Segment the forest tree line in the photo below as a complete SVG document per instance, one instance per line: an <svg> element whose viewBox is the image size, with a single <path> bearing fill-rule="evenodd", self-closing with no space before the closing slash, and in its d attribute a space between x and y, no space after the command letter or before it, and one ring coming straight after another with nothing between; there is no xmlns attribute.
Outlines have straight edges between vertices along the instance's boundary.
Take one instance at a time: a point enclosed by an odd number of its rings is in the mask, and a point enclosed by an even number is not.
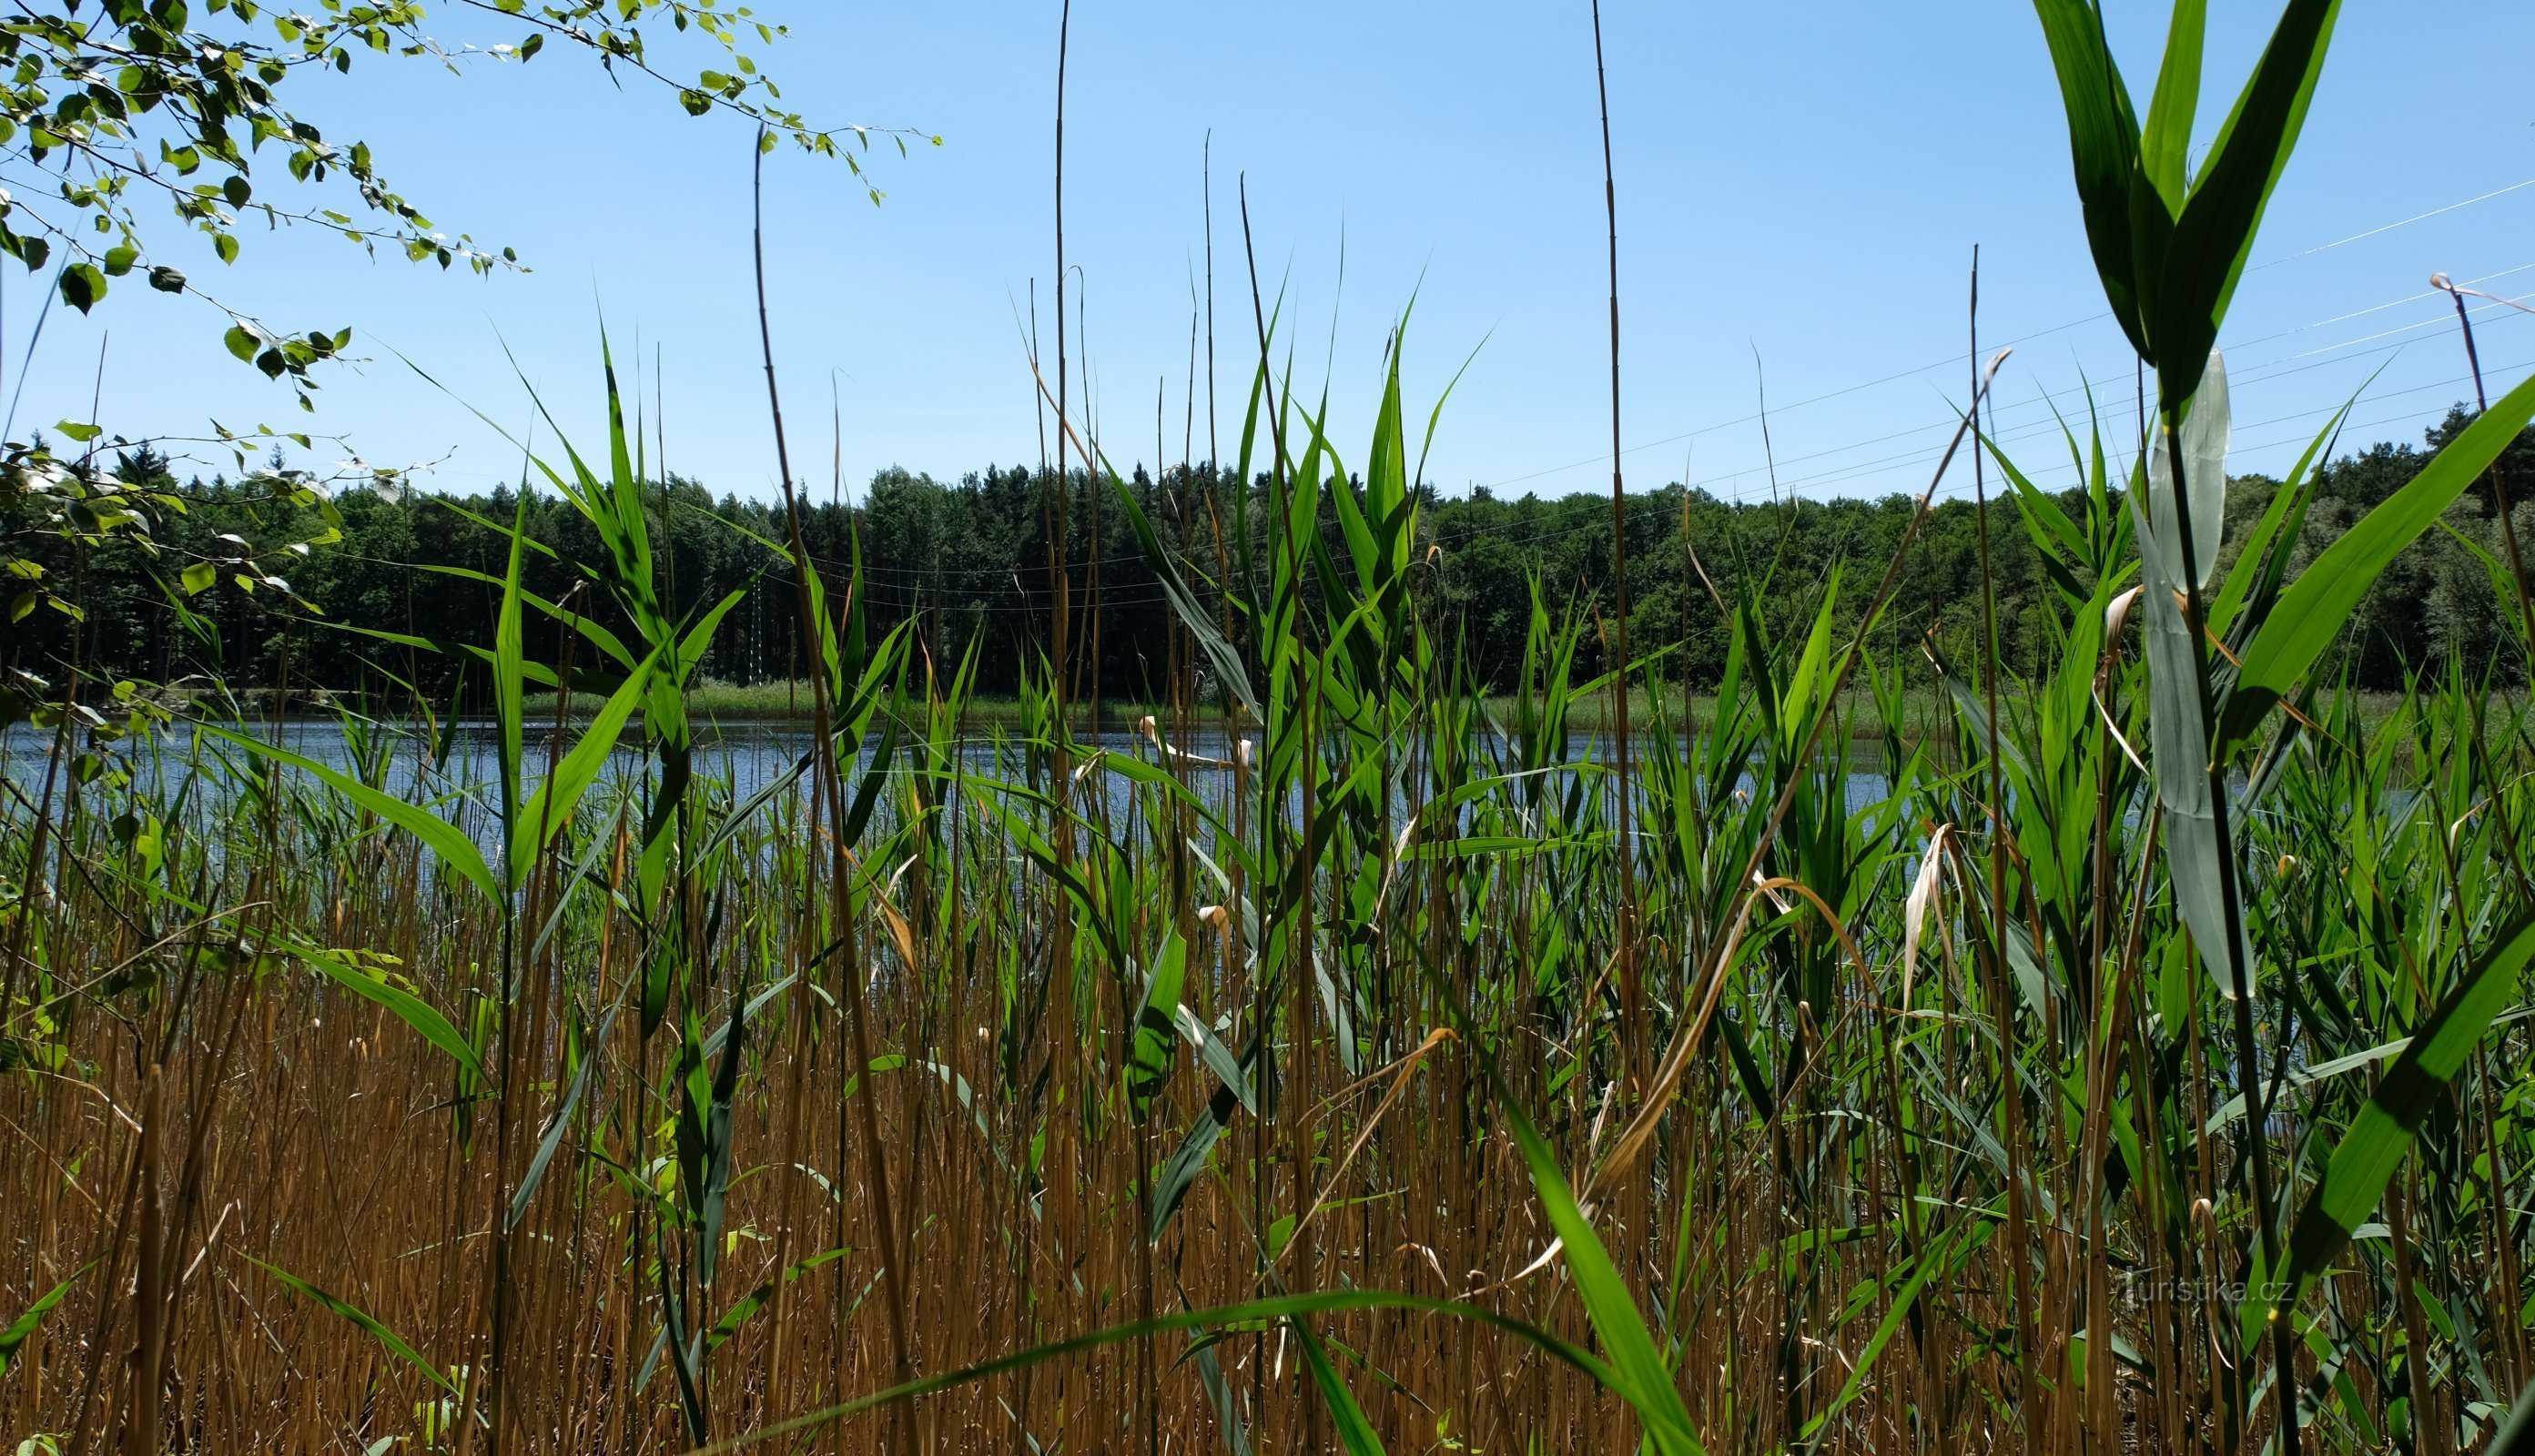
<svg viewBox="0 0 2535 1456"><path fill-rule="evenodd" d="M171 481L164 458L137 450L116 459L120 478L176 492L186 509L152 522L157 554L113 546L78 559L14 498L0 502L6 551L74 583L80 615L38 610L12 624L5 666L153 683L385 689L402 681L445 698L464 661L355 631L489 645L512 519L548 550L526 555L525 585L549 601L578 600L604 622L599 594L574 591L602 547L574 508L550 489L464 496L349 492L330 503L340 537L329 540L323 505L294 505L256 478ZM988 467L952 483L892 467L849 502L804 503L801 533L837 582L859 549L867 620L876 633L913 617L931 659L949 673L973 646L979 692L1009 695L1047 658L1055 588L1050 541L1063 508L1073 690L1116 700L1163 700L1172 659L1169 605L1115 492L1075 472L1062 485L1044 467ZM1730 630L1698 576L1701 569L1729 602L1746 582L1777 631L1811 620L1835 573L1843 574L1832 621L1845 632L1906 535L1912 498L1735 502L1675 484L1628 498L1629 637L1638 656L1668 646L1658 676L1703 688L1722 672ZM1554 612L1573 601L1592 619L1614 601L1609 497L1445 495L1426 486L1420 512L1424 615L1437 637L1490 691L1516 685L1536 589ZM698 673L738 685L802 675L790 567L770 545L789 535L780 508L674 476L657 484L649 528L671 611L697 615L739 592ZM2465 542L2504 556L2488 478L2468 492L2373 588L2345 640L2343 663L2355 687L2399 691L2407 673L2457 667L2521 683L2487 564ZM1982 625L1980 515L1959 477L1910 544L1880 649L1915 651L1926 637L1956 661L1973 660ZM1202 467L1135 471L1126 489L1204 593L1228 572L1239 592L1245 531L1263 564L1270 484ZM1992 467L1987 539L2003 659L2011 671L2048 660L2052 586L2006 483ZM2289 575L2415 473L2471 417L2459 409L2427 433L2428 450L2383 442L2321 465ZM286 587L184 589L182 565L221 554L223 541L324 540L294 560ZM2502 458L2520 540L2535 539L2535 429ZM2269 476L2231 480L2226 561L2280 488ZM1577 664L1598 671L1603 644L1589 633ZM1346 559L1333 513L1322 522L1336 560ZM2046 489L2073 478L2066 465L2033 475Z"/></svg>

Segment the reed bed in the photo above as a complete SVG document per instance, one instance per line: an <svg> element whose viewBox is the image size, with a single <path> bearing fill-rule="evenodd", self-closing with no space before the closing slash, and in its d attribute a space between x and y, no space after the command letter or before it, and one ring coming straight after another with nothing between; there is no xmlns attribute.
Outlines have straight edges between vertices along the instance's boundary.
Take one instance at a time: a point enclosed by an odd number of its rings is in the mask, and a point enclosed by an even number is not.
<svg viewBox="0 0 2535 1456"><path fill-rule="evenodd" d="M8 1425L79 1448L491 1447L529 1449L679 1449L771 1428L893 1386L1174 1315L1182 1321L793 1432L789 1444L940 1449L1318 1448L1345 1421L1392 1450L1625 1447L1642 1419L1593 1362L1615 1359L1542 1200L1573 1187L1695 1429L1710 1448L1975 1449L1987 1441L2241 1447L2266 1430L2245 1329L2249 1145L2312 1173L2370 1106L2368 1090L2521 904L2531 744L2522 704L2492 725L2479 684L2431 682L2384 720L2319 693L2244 789L2264 1055L2286 1078L2255 1138L2225 1053L2229 1004L2195 958L2156 857L2145 663L2102 630L2116 571L2070 608L2064 668L2008 698L1994 746L1975 684L1921 666L1958 704L1908 743L1854 733L1878 698L1902 723L1905 670L1827 641L1747 639L1713 712L1641 735L1625 945L1606 740L1574 720L1607 687L1570 673L1582 623L1540 610L1525 694L1496 711L1462 689L1416 609L1414 528L1374 477L1372 589L1309 613L1313 635L1396 605L1399 650L1313 652L1263 741L1245 712L1189 703L1131 751L1074 746L1050 692L1015 730L970 731L959 690L891 641L839 651L841 731L751 803L707 755L680 769L671 708L629 730L637 675L587 730L512 740L508 772L466 782L429 727L343 718L321 777L251 720L93 741L13 803L12 869L46 871L16 916L8 1180L18 1306L65 1290L11 1358ZM2524 1382L2524 1033L2504 1016L2323 1287L2297 1305L2310 1440L2468 1445ZM1283 1299L1302 1313L1190 1314ZM536 782L587 783L567 811Z"/></svg>
<svg viewBox="0 0 2535 1456"><path fill-rule="evenodd" d="M1895 575L1776 579L1764 538L1692 543L1738 559L1724 680L1671 695L1660 641L1586 679L1578 647L1606 624L1538 592L1517 693L1491 695L1433 607L1396 333L1370 447L1347 458L1279 370L1265 303L1233 493L1177 505L1215 547L1171 550L1056 397L1059 436L1118 499L1173 601L1169 698L1125 740L1079 735L1065 609L1021 703L981 712L963 663L863 629L860 581L780 541L812 655L802 752L751 767L702 748L687 690L724 611L670 618L652 561L641 431L612 406L603 453L540 466L605 547L562 601L523 588L521 561L549 547L513 528L494 642L453 646L489 702L490 744L472 753L432 703L296 728L73 682L13 738L2 829L0 1426L27 1451L2419 1451L2512 1449L2529 1379L2530 1038L2519 977L2535 951L2535 736L2522 688L2449 668L2385 705L2336 684L2335 635L2378 571L2453 505L2535 412L2521 386L2301 576L2286 573L2320 438L2222 575L2225 374L2207 346L2329 35L2330 7L2294 3L2216 153L2186 176L2199 21L2187 4L2142 128L2081 5L2044 3L2092 228L2106 188L2181 236L2143 312L2135 236L2094 235L2109 293L2157 379L2156 418L2130 441L2072 434L2066 467L2011 460L1981 439L1978 374L1948 467L2004 490L2060 583L2050 667L2030 676L1884 630ZM2535 631L2512 542L2492 582L2522 653ZM1760 590L1799 595L1811 630L1775 636Z"/></svg>

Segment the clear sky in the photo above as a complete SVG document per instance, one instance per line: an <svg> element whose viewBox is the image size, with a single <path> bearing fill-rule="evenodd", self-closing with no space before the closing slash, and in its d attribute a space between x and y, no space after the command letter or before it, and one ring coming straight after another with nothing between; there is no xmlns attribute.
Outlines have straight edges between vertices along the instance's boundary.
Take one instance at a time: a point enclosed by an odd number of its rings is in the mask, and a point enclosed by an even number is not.
<svg viewBox="0 0 2535 1456"><path fill-rule="evenodd" d="M1591 35L1586 4L1080 1L1074 8L1067 123L1067 262L1080 267L1095 427L1118 463L1153 459L1158 388L1165 459L1182 454L1194 287L1204 290L1201 150L1212 129L1217 405L1228 457L1255 345L1236 186L1246 173L1255 251L1307 389L1329 378L1336 438L1353 458L1364 449L1384 335L1414 294L1406 385L1418 416L1466 358L1427 468L1442 489L1552 494L1608 489L1604 230ZM2082 417L2088 378L2111 419L2131 420L2133 366L2087 265L2047 53L2030 8L2013 0L1664 5L1609 0L1604 18L1620 210L1627 467L1633 487L1682 479L1748 500L1771 489L1756 406L1763 377L1780 490L1868 496L1921 487L1966 392L1965 272L1981 244L1983 344L2018 343L1998 396L2001 436L2034 466L2064 461L2046 399ZM379 259L318 234L253 235L227 270L165 225L160 254L238 306L291 328L351 326L361 366L330 372L313 420L219 347L220 317L123 283L91 320L55 309L35 353L14 432L87 415L105 334L101 421L120 432L201 433L207 420L342 432L373 461L433 461L438 486L477 490L518 475L517 450L399 362L402 352L492 417L525 423L529 407L504 344L576 436L596 443L599 320L626 356L664 357L669 464L719 491L766 495L775 483L749 265L748 131L550 49L529 67L475 65L460 76L393 57L308 83L300 106L340 142L358 136L441 228L518 249L533 273L482 278ZM797 469L823 497L832 476L831 381L841 403L844 488L893 463L945 475L1040 457L1023 334L1034 279L1049 350L1056 3L890 5L758 0L794 34L760 57L811 119L921 128L945 145L871 153L877 210L842 166L781 152L767 167L773 321ZM2277 194L2227 330L2240 469L2283 469L2329 411L2366 385L2349 439L2408 439L2471 390L2434 270L2510 297L2535 293L2535 5L2349 0L2304 145ZM2276 18L2275 0L2213 0L2204 142ZM2535 318L2495 309L2480 326L2494 390L2535 369ZM2143 102L2165 7L2110 0L2117 49ZM0 351L15 389L38 287L13 266L0 285ZM1199 361L1195 453L1206 453L1206 372Z"/></svg>

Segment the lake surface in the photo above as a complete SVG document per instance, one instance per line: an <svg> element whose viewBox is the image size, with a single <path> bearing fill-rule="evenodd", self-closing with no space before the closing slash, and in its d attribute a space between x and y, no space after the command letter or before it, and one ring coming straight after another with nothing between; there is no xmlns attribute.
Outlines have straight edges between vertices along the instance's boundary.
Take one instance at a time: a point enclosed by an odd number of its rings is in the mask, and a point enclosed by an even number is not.
<svg viewBox="0 0 2535 1456"><path fill-rule="evenodd" d="M813 737L807 725L779 720L698 725L694 770L735 800L744 800L790 771L809 749ZM432 776L431 793L487 786L499 781L498 727L491 719L467 719L444 731L445 756ZM309 717L233 726L340 771L354 772L356 746L337 719ZM139 780L173 790L194 767L195 729L181 722L170 730L120 744L118 756ZM21 722L0 733L0 772L33 798L55 735ZM969 772L1022 781L1027 773L1021 745L1011 736L978 728L961 742L960 762ZM381 740L393 744L388 787L408 794L415 788L416 743L412 733L397 725L374 728L373 751ZM1077 734L1076 748L1152 758L1151 741L1124 728ZM524 772L540 778L555 748L551 722L524 726ZM1886 797L1890 787L1882 772L1852 772L1845 797L1852 814ZM1231 743L1219 727L1204 727L1195 734L1189 751L1203 759L1230 759ZM648 760L639 735L628 734L611 758L610 775L640 772ZM1571 738L1571 757L1577 761L1609 757L1611 742L1579 733ZM203 754L242 764L247 756L234 746L202 734ZM1229 770L1202 764L1190 768L1192 780L1229 787ZM1125 807L1125 780L1108 775L1112 807ZM566 732L564 749L579 738L580 724ZM865 758L879 734L867 736ZM202 787L225 787L207 777Z"/></svg>

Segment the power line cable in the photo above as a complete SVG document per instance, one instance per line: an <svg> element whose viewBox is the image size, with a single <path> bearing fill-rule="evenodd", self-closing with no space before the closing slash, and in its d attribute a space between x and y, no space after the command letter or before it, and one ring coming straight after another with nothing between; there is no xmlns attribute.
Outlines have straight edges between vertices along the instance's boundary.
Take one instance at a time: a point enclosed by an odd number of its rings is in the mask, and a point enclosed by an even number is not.
<svg viewBox="0 0 2535 1456"><path fill-rule="evenodd" d="M2270 260L2248 271L2261 271L2306 258L2535 186L2535 177L2524 181ZM1773 413L1778 415L1934 371L1959 367L1960 357L1950 357L1817 394L1778 407ZM1627 447L1623 454L1636 454L1758 421L1762 417L1756 412ZM1599 463L1609 458L1608 453L1485 484L1484 488L1494 490ZM2019 346L2112 317L2108 310L2099 312L2007 340L2005 346Z"/></svg>

